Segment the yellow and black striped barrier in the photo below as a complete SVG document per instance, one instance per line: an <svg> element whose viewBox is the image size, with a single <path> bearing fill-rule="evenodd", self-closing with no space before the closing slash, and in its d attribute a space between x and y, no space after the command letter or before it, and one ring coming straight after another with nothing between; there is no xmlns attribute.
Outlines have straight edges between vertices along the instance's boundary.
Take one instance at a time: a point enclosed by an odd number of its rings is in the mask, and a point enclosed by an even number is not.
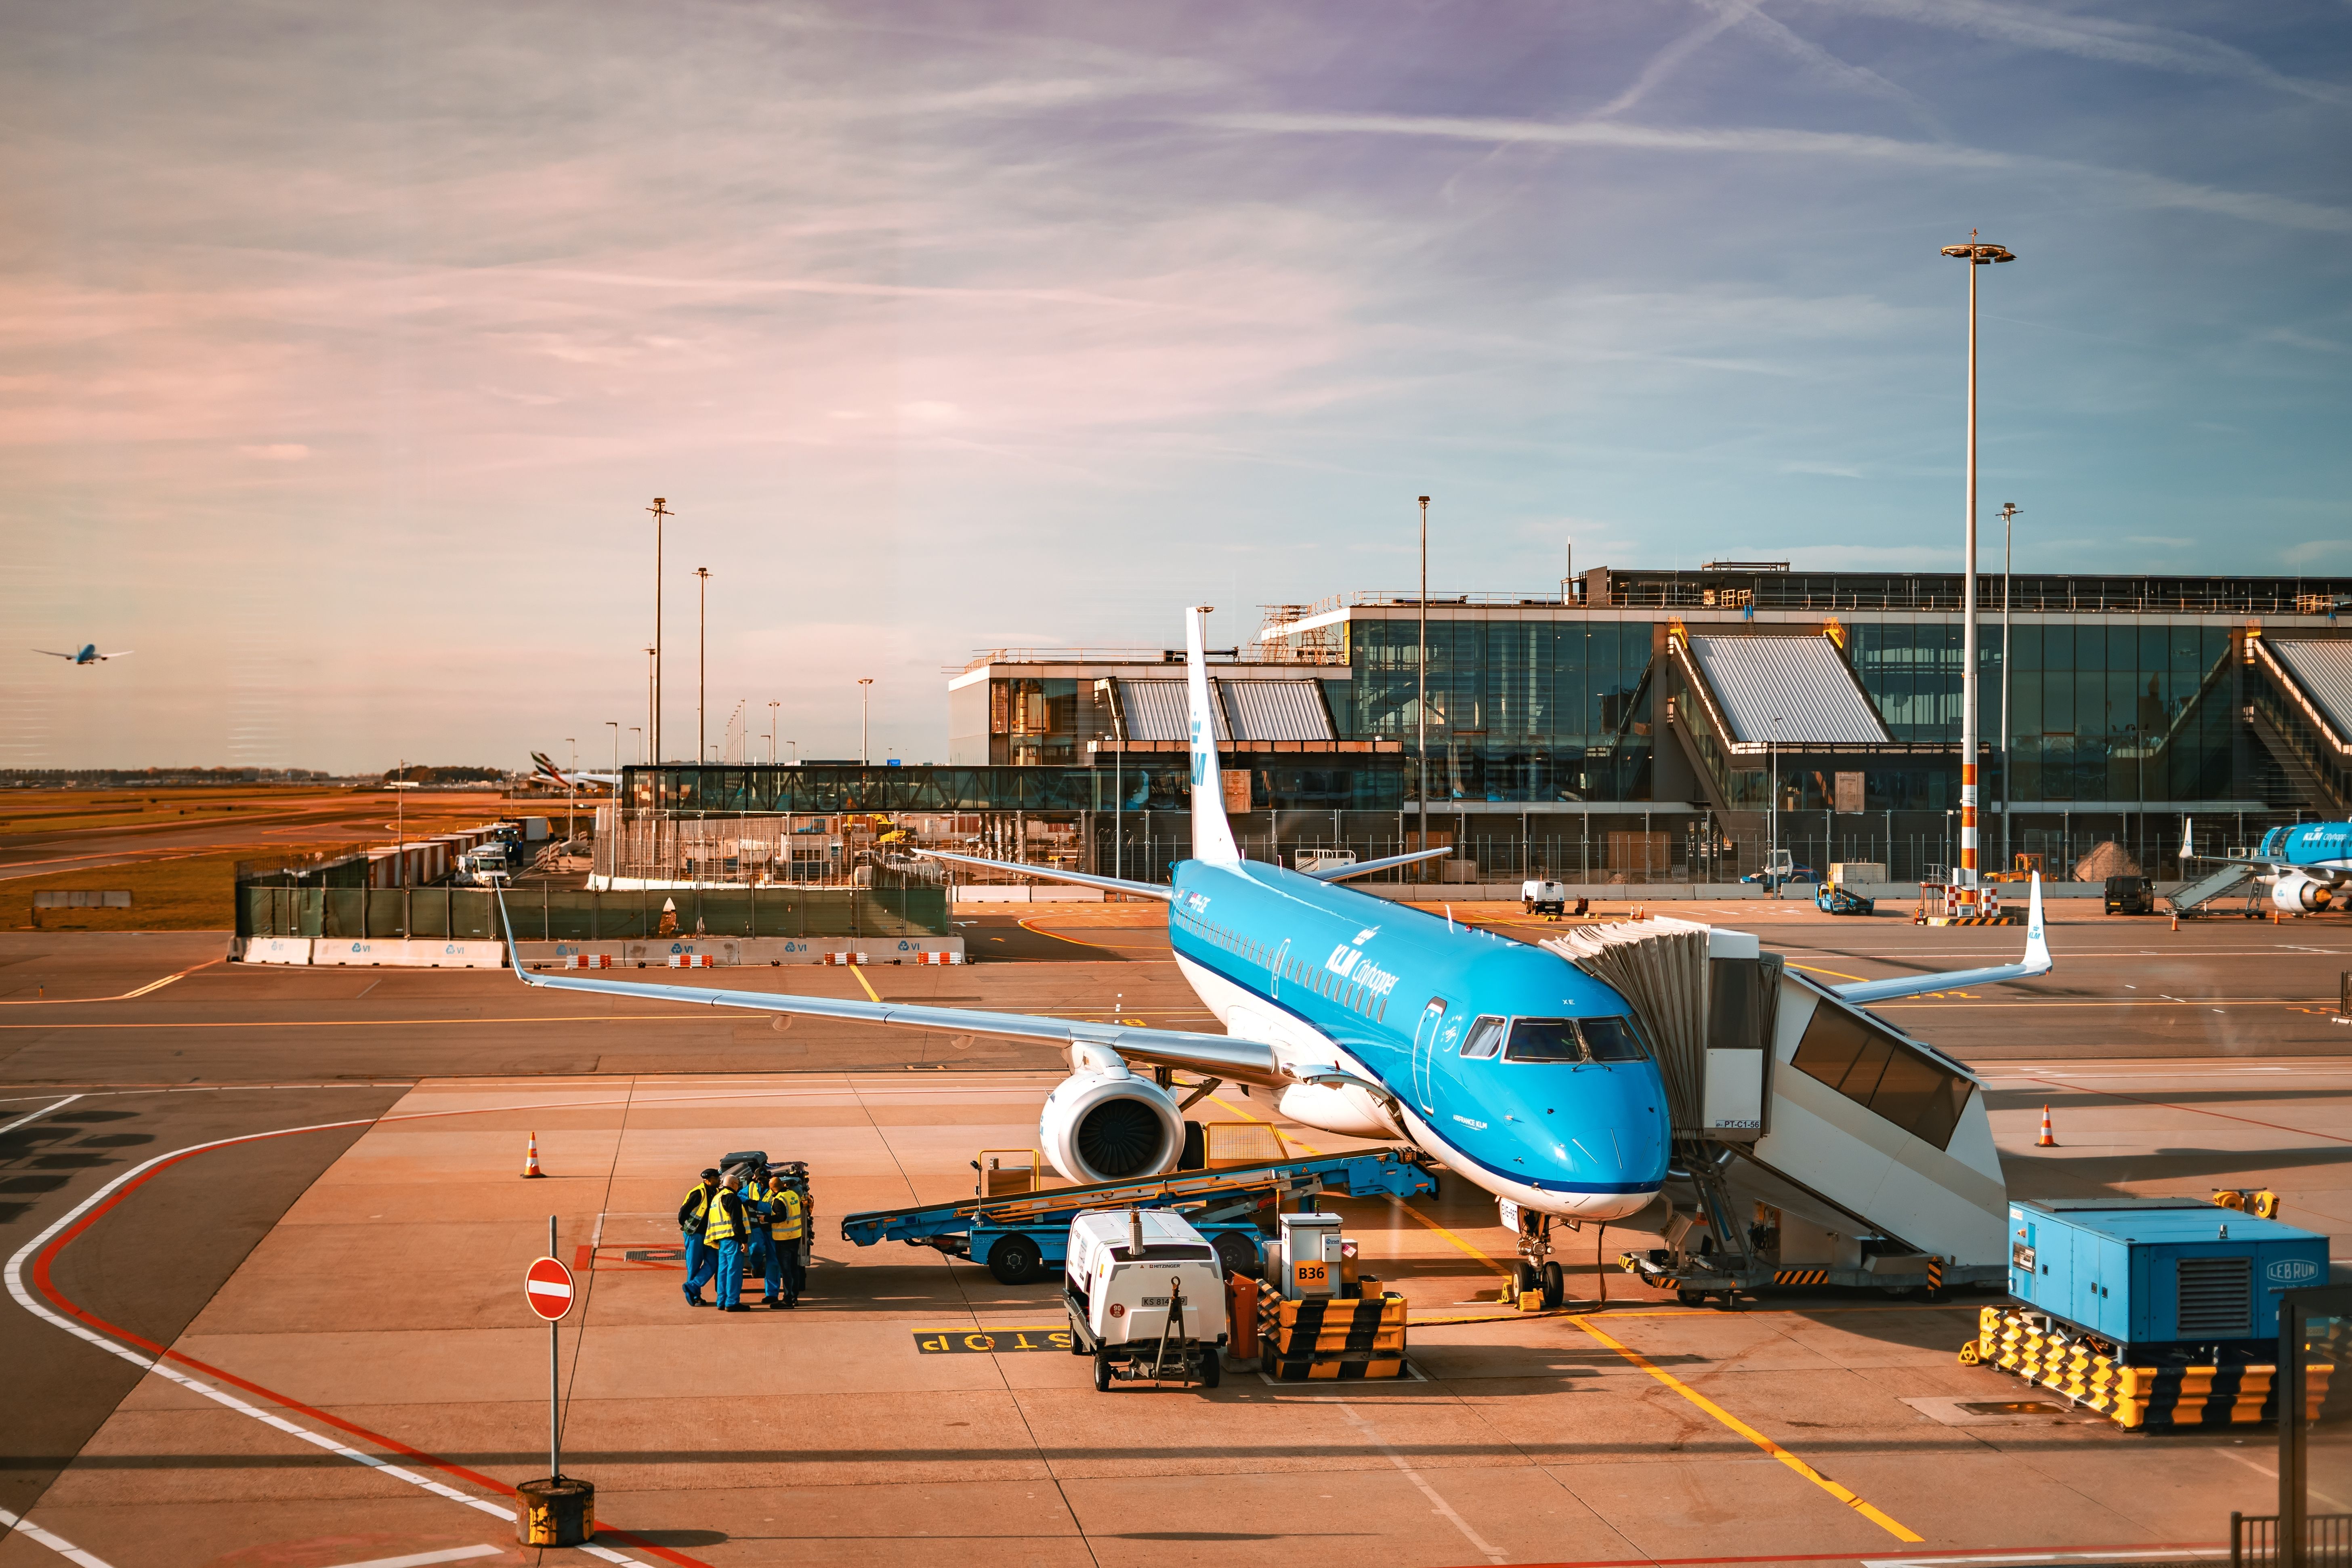
<svg viewBox="0 0 2352 1568"><path fill-rule="evenodd" d="M1979 1336L1963 1346L1958 1356L1964 1364L1985 1364L2055 1393L2079 1405L2104 1414L2126 1429L2141 1430L2265 1423L2278 1416L2275 1367L2271 1364L2165 1366L2130 1366L2098 1352L2087 1342L2045 1330L2040 1321L2013 1309L1980 1308ZM2333 1366L2320 1363L2306 1367L2306 1415L2315 1420L2328 1388Z"/></svg>
<svg viewBox="0 0 2352 1568"><path fill-rule="evenodd" d="M1363 1299L1314 1298L1295 1300L1263 1295L1259 1303L1258 1337L1265 1371L1278 1381L1395 1377L1403 1372L1406 1334L1406 1299L1400 1294L1390 1292Z"/></svg>

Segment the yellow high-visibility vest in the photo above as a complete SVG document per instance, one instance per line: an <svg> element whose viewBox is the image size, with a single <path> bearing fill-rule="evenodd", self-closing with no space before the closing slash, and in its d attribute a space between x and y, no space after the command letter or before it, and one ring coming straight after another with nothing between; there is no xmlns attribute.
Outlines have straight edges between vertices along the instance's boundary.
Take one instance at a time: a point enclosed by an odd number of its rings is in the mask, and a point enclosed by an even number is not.
<svg viewBox="0 0 2352 1568"><path fill-rule="evenodd" d="M706 1218L712 1192L698 1183L688 1194L681 1206L686 1210L686 1226L698 1228Z"/></svg>
<svg viewBox="0 0 2352 1568"><path fill-rule="evenodd" d="M780 1187L774 1195L774 1206L772 1212L771 1236L779 1240L797 1240L802 1237L803 1227L803 1201L798 1190L788 1187Z"/></svg>
<svg viewBox="0 0 2352 1568"><path fill-rule="evenodd" d="M734 1217L715 1194L709 1206L703 1240L708 1244L736 1238L738 1234Z"/></svg>

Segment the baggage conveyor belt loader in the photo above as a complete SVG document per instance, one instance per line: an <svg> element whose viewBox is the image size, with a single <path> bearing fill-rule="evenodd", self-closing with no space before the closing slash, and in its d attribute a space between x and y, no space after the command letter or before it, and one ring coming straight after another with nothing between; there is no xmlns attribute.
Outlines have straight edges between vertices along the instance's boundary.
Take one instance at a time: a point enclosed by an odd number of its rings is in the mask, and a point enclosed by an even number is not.
<svg viewBox="0 0 2352 1568"><path fill-rule="evenodd" d="M1084 1211L1097 1209L1167 1210L1182 1218L1215 1247L1223 1273L1257 1274L1263 1227L1276 1213L1328 1191L1347 1195L1410 1197L1435 1194L1437 1180L1405 1149L1378 1148L1310 1158L1178 1172L1157 1177L1037 1190L1034 1151L986 1151L975 1197L846 1215L842 1222L843 1238L862 1247L892 1239L984 1263L1001 1283L1018 1284L1042 1279L1065 1268L1070 1224ZM1031 1155L1027 1171L1005 1171L991 1156L1018 1152Z"/></svg>
<svg viewBox="0 0 2352 1568"><path fill-rule="evenodd" d="M1978 1081L1967 1068L1866 1010L1867 988L1847 996L1762 951L1757 936L1667 918L1584 928L1544 944L1616 987L1636 1008L1663 1068L1674 1121L1675 1156L1656 1220L1666 1246L1619 1256L1624 1270L1694 1306L1714 1298L1728 1307L1761 1289L1839 1287L1936 1298L1957 1289L2004 1289L2008 1271L2006 1187Z"/></svg>

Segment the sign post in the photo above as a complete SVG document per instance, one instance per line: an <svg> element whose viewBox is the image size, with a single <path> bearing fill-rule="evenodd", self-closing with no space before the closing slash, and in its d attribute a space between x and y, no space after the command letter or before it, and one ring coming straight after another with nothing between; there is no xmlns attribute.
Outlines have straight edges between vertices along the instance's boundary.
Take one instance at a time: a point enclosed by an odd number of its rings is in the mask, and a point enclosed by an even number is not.
<svg viewBox="0 0 2352 1568"><path fill-rule="evenodd" d="M529 1481L517 1489L523 1507L519 1521L519 1537L525 1545L574 1545L584 1542L593 1534L593 1486L588 1482L564 1480L561 1469L561 1419L559 1323L572 1310L576 1293L571 1270L554 1256L557 1245L557 1218L549 1216L548 1254L531 1263L526 1272L525 1295L531 1310L550 1324L550 1467L545 1481Z"/></svg>

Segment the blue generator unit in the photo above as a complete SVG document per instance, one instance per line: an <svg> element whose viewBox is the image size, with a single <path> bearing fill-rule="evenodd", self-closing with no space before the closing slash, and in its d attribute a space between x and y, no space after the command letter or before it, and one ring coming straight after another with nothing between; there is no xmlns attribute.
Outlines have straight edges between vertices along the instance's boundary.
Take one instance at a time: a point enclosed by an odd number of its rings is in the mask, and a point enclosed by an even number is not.
<svg viewBox="0 0 2352 1568"><path fill-rule="evenodd" d="M2328 1279L2328 1238L2315 1233L2189 1198L2014 1200L2009 1206L2011 1255L2010 1292L2021 1302L2115 1348L2110 1353L2152 1362L2273 1360L2279 1331L2279 1297L2284 1290L2323 1283Z"/></svg>

